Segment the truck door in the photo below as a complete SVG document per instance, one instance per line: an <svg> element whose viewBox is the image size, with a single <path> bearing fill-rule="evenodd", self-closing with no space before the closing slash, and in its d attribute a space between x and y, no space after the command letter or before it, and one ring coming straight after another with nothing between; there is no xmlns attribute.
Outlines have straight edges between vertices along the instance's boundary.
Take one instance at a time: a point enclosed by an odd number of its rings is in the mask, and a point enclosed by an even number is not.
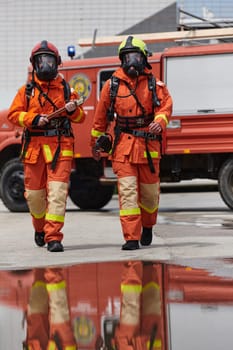
<svg viewBox="0 0 233 350"><path fill-rule="evenodd" d="M233 103L232 95L233 87L233 80L230 72L232 72L233 52L224 52L224 47L214 45L212 48L210 44L208 49L203 47L195 48L185 47L171 51L164 56L163 67L164 65L164 79L173 98L174 106L172 119L167 130L167 135L166 154L189 154L225 152L232 152L233 146L233 138L228 136L233 133L233 123L232 119Z"/></svg>

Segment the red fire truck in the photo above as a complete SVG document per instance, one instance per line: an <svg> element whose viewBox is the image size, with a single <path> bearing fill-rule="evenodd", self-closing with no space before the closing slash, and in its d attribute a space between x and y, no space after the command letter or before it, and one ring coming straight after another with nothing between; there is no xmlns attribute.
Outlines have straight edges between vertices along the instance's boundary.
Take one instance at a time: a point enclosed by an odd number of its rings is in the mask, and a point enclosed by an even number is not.
<svg viewBox="0 0 233 350"><path fill-rule="evenodd" d="M204 44L186 45L176 45L158 53L154 53L149 59L154 75L166 83L173 98L174 104L173 114L162 143L161 182L179 182L183 180L202 179L212 179L218 181L218 189L223 200L229 208L233 210L233 101L232 97L233 85L232 73L233 61L233 43L229 42L214 44L210 42ZM99 209L105 206L111 199L115 189L115 179L112 174L110 162L105 155L99 163L93 160L89 143L93 116L102 86L120 64L118 57L100 57L85 59L75 59L64 61L60 70L66 79L85 99L84 107L87 113L86 121L81 125L74 125L75 140L75 156L73 169L70 179L69 195L74 204L83 209ZM22 130L10 124L7 119L7 110L0 111L0 194L3 202L10 211L27 211L27 206L24 198L23 171L22 165L18 159L20 148ZM197 33L207 32L206 37L210 35L212 30L208 29L185 35L189 39L197 37ZM165 38L160 32L160 42ZM154 38L146 40L146 35L144 41L152 42ZM218 29L213 32L217 33Z"/></svg>

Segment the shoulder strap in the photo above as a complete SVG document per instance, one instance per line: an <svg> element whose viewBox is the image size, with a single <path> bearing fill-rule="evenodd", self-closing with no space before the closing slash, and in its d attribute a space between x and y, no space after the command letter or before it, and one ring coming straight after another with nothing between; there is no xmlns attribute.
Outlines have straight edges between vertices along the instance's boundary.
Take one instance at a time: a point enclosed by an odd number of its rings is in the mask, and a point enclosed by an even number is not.
<svg viewBox="0 0 233 350"><path fill-rule="evenodd" d="M114 106L119 86L119 83L120 79L113 75L112 75L110 79L110 99L111 101L110 106L107 113L108 119L110 121L112 121L114 117ZM148 77L148 87L151 92L152 90L152 99L153 107L158 107L160 106L160 102L157 96L156 91L156 80L152 73ZM142 110L143 114L145 113L144 109L141 104L136 95L137 94L133 94L133 95L137 101Z"/></svg>
<svg viewBox="0 0 233 350"><path fill-rule="evenodd" d="M35 86L34 81L30 81L30 82L26 84L25 90L26 100L26 110L28 110L30 100L32 93L32 92Z"/></svg>
<svg viewBox="0 0 233 350"><path fill-rule="evenodd" d="M71 94L70 86L68 82L66 82L65 78L64 80L63 78L62 83L64 90L64 98L66 102L69 102Z"/></svg>
<svg viewBox="0 0 233 350"><path fill-rule="evenodd" d="M153 107L158 107L160 106L160 102L157 96L156 91L156 80L154 76L152 75L154 74L150 74L148 77L148 87L151 92L152 90L152 97Z"/></svg>
<svg viewBox="0 0 233 350"><path fill-rule="evenodd" d="M119 86L119 83L120 79L113 75L112 75L110 79L110 106L107 112L107 117L109 122L114 120L114 107L115 101L117 94Z"/></svg>
<svg viewBox="0 0 233 350"><path fill-rule="evenodd" d="M111 99L115 99L118 91L119 85L119 81L121 80L117 77L113 75L112 75L110 79L110 95Z"/></svg>

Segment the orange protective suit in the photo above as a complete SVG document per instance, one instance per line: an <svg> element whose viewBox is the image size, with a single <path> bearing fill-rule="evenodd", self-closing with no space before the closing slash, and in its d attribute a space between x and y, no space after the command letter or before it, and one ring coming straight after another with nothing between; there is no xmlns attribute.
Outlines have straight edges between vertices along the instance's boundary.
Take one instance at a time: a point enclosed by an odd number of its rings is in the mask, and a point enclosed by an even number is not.
<svg viewBox="0 0 233 350"><path fill-rule="evenodd" d="M161 265L152 262L132 261L124 262L121 285L121 307L119 324L115 331L114 340L116 349L121 350L161 350L165 348L163 321L163 294L161 288L162 278Z"/></svg>
<svg viewBox="0 0 233 350"><path fill-rule="evenodd" d="M63 119L67 120L69 126L65 130L63 125L55 128L52 123L49 127L48 135L43 133L45 129L32 125L37 115L48 115L56 109L64 107L66 103L64 93L63 78L59 73L56 78L50 81L41 81L35 76L35 81L39 88L33 87L29 101L26 96L26 89L25 85L20 88L13 101L9 110L8 119L13 123L24 128L26 132L23 141L23 155L25 182L25 195L32 218L33 225L36 232L45 232L45 242L56 241L61 241L63 237L61 230L64 224L65 213L69 179L73 157L73 149L74 141L72 131L69 122L80 123L84 121L85 115L82 106L77 107L73 113L63 112L62 115ZM70 100L78 99L79 97L75 91L71 91ZM57 159L53 170L51 167L53 160L57 152ZM47 94L48 98L43 94ZM52 104L48 99L52 100Z"/></svg>
<svg viewBox="0 0 233 350"><path fill-rule="evenodd" d="M158 139L145 141L145 138L136 136L123 131L118 135L114 135L119 139L113 148L112 161L112 166L118 180L118 189L120 212L120 217L123 234L126 241L136 240L140 240L142 227L146 227L151 228L156 222L159 203L160 184L159 171L159 167L161 155L161 143ZM160 102L160 106L153 106L152 99L152 92L148 87L148 80L149 70L145 67L144 74L140 75L135 79L130 78L124 71L121 67L113 74L120 79L120 81L114 107L115 115L115 123L118 124L118 119L121 119L120 124L124 122L125 117L129 125L128 129L149 133L149 123L153 121L160 124L162 132L164 132L171 116L172 110L172 99L165 84L160 81L156 80L156 91L157 97ZM91 145L93 146L97 138L105 133L108 127L107 112L111 102L110 95L110 81L108 80L105 84L101 92L101 97L96 108L91 136ZM150 120L141 127L135 127L135 118L141 116L143 121L142 109L133 94L135 94L146 114ZM156 172L152 172L148 162L150 157Z"/></svg>
<svg viewBox="0 0 233 350"><path fill-rule="evenodd" d="M74 337L70 320L70 312L66 289L66 283L63 271L61 268L48 268L44 269L34 269L34 280L32 286L26 315L27 319L27 334L25 343L25 347L29 350L56 350L60 349L65 350L77 350L76 342Z"/></svg>

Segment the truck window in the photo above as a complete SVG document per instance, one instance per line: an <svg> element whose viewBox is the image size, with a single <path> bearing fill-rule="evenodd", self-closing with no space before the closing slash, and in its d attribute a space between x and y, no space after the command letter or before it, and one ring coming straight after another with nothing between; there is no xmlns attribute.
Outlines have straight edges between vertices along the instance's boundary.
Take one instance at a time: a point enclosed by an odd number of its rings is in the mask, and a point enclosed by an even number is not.
<svg viewBox="0 0 233 350"><path fill-rule="evenodd" d="M165 65L166 69L165 74L165 80L174 102L173 116L178 115L190 115L208 113L232 113L233 107L233 100L232 96L233 86L233 81L231 72L233 71L233 54L226 53L224 54L216 54L200 56L168 57L166 59Z"/></svg>
<svg viewBox="0 0 233 350"><path fill-rule="evenodd" d="M107 70L104 70L100 71L98 76L97 93L97 98L99 101L100 92L102 89L105 82L110 78L113 73L114 73L115 69L111 69Z"/></svg>
<svg viewBox="0 0 233 350"><path fill-rule="evenodd" d="M99 86L99 90L100 92L103 86L107 79L108 80L114 72L116 70L108 70L106 71L101 71L100 73Z"/></svg>

